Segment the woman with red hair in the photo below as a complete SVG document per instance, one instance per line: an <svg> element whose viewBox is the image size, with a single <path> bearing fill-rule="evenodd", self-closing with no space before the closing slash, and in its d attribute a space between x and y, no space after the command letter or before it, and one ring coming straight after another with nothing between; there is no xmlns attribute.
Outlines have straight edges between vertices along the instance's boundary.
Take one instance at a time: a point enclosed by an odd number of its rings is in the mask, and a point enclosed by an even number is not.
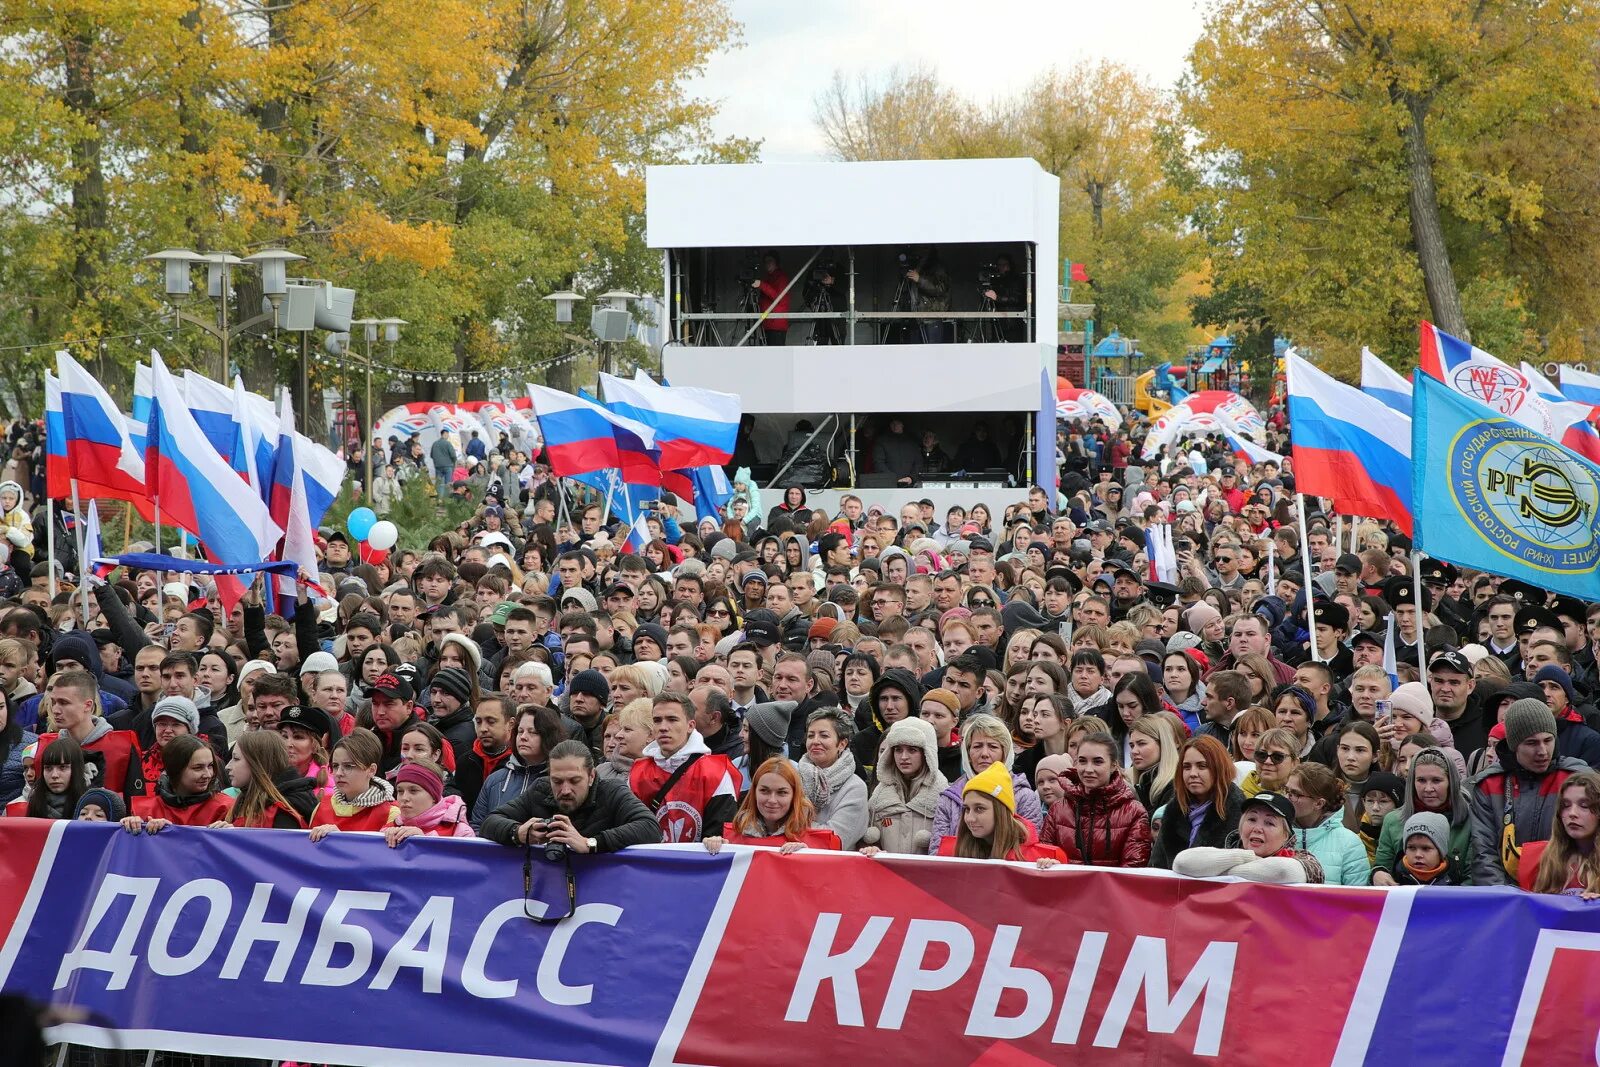
<svg viewBox="0 0 1600 1067"><path fill-rule="evenodd" d="M1171 869L1175 856L1191 847L1224 847L1228 837L1238 829L1245 794L1233 783L1235 768L1229 753L1215 737L1205 735L1185 741L1180 751L1175 797L1162 814L1150 862L1151 867Z"/></svg>
<svg viewBox="0 0 1600 1067"><path fill-rule="evenodd" d="M825 826L812 826L816 810L805 793L802 782L793 764L781 757L773 757L761 764L754 777L753 784L741 803L732 822L725 825L723 837L706 837L703 842L708 852L716 855L724 843L778 847L785 855L809 847L839 851L843 847L837 834Z"/></svg>

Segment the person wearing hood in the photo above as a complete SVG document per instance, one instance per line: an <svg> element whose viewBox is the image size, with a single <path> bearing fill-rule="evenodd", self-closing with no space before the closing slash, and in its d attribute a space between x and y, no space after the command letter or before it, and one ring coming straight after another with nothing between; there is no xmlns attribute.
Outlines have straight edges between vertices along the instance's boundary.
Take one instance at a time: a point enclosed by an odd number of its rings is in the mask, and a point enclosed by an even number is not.
<svg viewBox="0 0 1600 1067"><path fill-rule="evenodd" d="M33 524L30 515L23 505L24 494L23 487L16 481L7 480L0 483L0 533L9 545L11 565L21 574L31 567L34 544Z"/></svg>
<svg viewBox="0 0 1600 1067"><path fill-rule="evenodd" d="M1356 810L1347 816L1346 826L1350 826L1354 816L1354 830L1362 840L1367 851L1369 866L1375 866L1377 847L1380 841L1383 823L1388 813L1397 810L1404 802L1407 785L1406 780L1394 773L1374 770L1362 784L1358 794ZM1462 835L1470 843L1470 833ZM1460 806L1465 812L1464 798Z"/></svg>
<svg viewBox="0 0 1600 1067"><path fill-rule="evenodd" d="M120 821L125 829L132 833L155 833L169 825L208 827L219 821L227 821L235 799L219 792L218 761L214 752L205 741L193 735L178 735L161 748L163 771L156 781L154 795L136 798L132 806L132 813Z"/></svg>
<svg viewBox="0 0 1600 1067"><path fill-rule="evenodd" d="M1499 764L1473 777L1469 791L1472 841L1471 882L1475 885L1505 885L1516 884L1522 847L1531 842L1548 840L1557 812L1562 785L1573 774L1588 769L1582 761L1561 755L1557 738L1558 723L1548 705L1539 700L1520 699L1511 704L1504 716L1505 739L1497 743Z"/></svg>
<svg viewBox="0 0 1600 1067"><path fill-rule="evenodd" d="M1404 827L1413 815L1422 812L1438 813L1449 822L1450 832L1446 856L1456 870L1466 878L1476 865L1472 802L1453 761L1440 749L1428 747L1415 755L1408 770L1401 805L1383 816L1373 860L1371 884L1384 887L1400 884L1392 874L1404 849Z"/></svg>
<svg viewBox="0 0 1600 1067"><path fill-rule="evenodd" d="M1016 814L1034 825L1036 831L1043 826L1044 816L1038 796L1023 776L1013 771L1015 752L1010 730L1003 721L992 715L981 713L970 717L961 725L961 776L941 792L929 840L929 855L938 855L943 839L956 833L962 817L962 792L969 779L998 762L1012 775Z"/></svg>
<svg viewBox="0 0 1600 1067"><path fill-rule="evenodd" d="M666 843L680 843L717 835L737 811L739 774L727 758L711 753L702 736L694 729L694 705L685 693L664 692L652 701L651 720L655 738L630 770L629 787L656 819Z"/></svg>
<svg viewBox="0 0 1600 1067"><path fill-rule="evenodd" d="M292 829L307 829L318 804L315 780L298 774L289 764L286 748L274 731L254 730L241 735L227 765L231 786L239 792L227 819L212 823L213 828L229 827Z"/></svg>
<svg viewBox="0 0 1600 1067"><path fill-rule="evenodd" d="M523 705L517 713L510 754L502 765L492 772L485 781L471 810L470 821L474 828L480 828L492 813L527 792L535 782L547 773L549 753L567 737L559 713L547 706Z"/></svg>
<svg viewBox="0 0 1600 1067"><path fill-rule="evenodd" d="M86 631L70 631L56 636L44 662L44 677L48 679L61 672L80 668L93 676L101 715L118 731L134 730L128 700L105 686L103 668L98 645ZM36 730L43 717L44 693L36 693L22 701L15 713L18 721L25 729Z"/></svg>
<svg viewBox="0 0 1600 1067"><path fill-rule="evenodd" d="M120 792L128 802L146 793L146 781L143 774L142 757L136 736L131 731L114 729L106 719L97 714L96 699L98 692L94 676L85 670L69 669L56 674L49 687L50 716L62 736L71 736L83 750L85 759L91 768L90 785L102 785ZM58 734L50 733L39 736L41 752Z"/></svg>
<svg viewBox="0 0 1600 1067"><path fill-rule="evenodd" d="M335 792L321 798L311 821L311 840L318 841L332 832L379 831L398 822L399 814L392 785L379 774L379 764L383 756L383 744L372 731L359 728L334 744L330 762Z"/></svg>
<svg viewBox="0 0 1600 1067"><path fill-rule="evenodd" d="M1071 863L1107 867L1143 867L1149 864L1152 841L1149 817L1117 763L1120 744L1108 733L1093 733L1081 739L1074 754L1075 777L1059 781L1064 796L1047 812L1040 842L1059 847Z"/></svg>
<svg viewBox="0 0 1600 1067"><path fill-rule="evenodd" d="M395 774L395 804L399 815L397 823L383 828L384 839L391 849L410 837L424 836L447 837L471 837L475 835L467 815L468 809L461 796L445 794L445 770L430 761L414 761L402 765Z"/></svg>
<svg viewBox="0 0 1600 1067"><path fill-rule="evenodd" d="M921 687L912 673L902 668L890 668L879 677L854 715L856 732L851 741L851 753L855 760L856 770L870 790L877 784L876 769L881 745L889 726L917 713L922 695Z"/></svg>
<svg viewBox="0 0 1600 1067"><path fill-rule="evenodd" d="M883 736L878 757L877 783L868 800L868 826L862 838L860 852L870 856L881 852L926 855L939 797L950 784L939 768L937 738L933 727L917 716L892 722Z"/></svg>
<svg viewBox="0 0 1600 1067"><path fill-rule="evenodd" d="M1578 709L1578 694L1567 670L1551 663L1539 669L1532 680L1541 689L1545 703L1549 705L1557 721L1557 741L1563 755L1583 761L1592 768L1600 767L1600 734L1585 724L1584 716Z"/></svg>
<svg viewBox="0 0 1600 1067"><path fill-rule="evenodd" d="M77 802L73 815L75 821L105 822L122 822L126 815L126 806L121 798L109 790L102 788L94 788L84 792Z"/></svg>

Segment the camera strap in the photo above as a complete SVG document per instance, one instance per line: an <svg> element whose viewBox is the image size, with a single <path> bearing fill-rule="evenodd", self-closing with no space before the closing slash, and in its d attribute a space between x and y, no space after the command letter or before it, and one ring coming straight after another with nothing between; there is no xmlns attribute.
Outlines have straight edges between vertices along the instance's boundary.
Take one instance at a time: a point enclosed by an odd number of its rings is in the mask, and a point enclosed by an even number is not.
<svg viewBox="0 0 1600 1067"><path fill-rule="evenodd" d="M705 753L697 753L690 756L680 767L676 769L655 794L648 804L649 810L653 813L657 812L668 795L689 769Z"/></svg>

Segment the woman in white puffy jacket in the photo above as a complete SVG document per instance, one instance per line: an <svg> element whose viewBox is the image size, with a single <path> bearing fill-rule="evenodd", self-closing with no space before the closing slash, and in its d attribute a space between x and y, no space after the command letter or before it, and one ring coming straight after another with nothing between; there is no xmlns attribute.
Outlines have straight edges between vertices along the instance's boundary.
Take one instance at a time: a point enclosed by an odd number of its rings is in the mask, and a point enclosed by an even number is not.
<svg viewBox="0 0 1600 1067"><path fill-rule="evenodd" d="M880 744L876 767L877 784L868 801L868 822L860 851L868 855L884 852L895 854L927 854L930 835L940 795L949 783L939 769L937 736L932 725L917 717L910 717L891 723Z"/></svg>

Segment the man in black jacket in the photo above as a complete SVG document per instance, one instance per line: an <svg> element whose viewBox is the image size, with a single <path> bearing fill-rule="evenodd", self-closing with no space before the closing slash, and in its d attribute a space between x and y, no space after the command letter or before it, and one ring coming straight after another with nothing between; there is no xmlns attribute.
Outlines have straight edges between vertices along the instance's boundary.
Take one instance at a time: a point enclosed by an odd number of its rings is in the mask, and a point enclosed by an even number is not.
<svg viewBox="0 0 1600 1067"><path fill-rule="evenodd" d="M634 844L660 843L663 834L655 817L631 791L626 781L597 780L593 756L585 742L568 740L556 745L550 752L548 775L536 781L529 789L488 816L480 829L480 836L511 847L555 841L580 854L614 852Z"/></svg>

